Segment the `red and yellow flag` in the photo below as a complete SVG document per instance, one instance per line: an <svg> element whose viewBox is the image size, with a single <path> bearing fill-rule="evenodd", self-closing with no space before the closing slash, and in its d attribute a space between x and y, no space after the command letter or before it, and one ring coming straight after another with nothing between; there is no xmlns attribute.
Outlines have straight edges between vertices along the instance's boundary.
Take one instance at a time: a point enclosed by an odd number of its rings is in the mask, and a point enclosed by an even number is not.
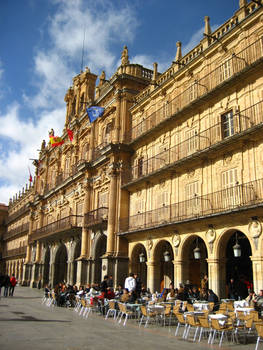
<svg viewBox="0 0 263 350"><path fill-rule="evenodd" d="M55 136L50 136L50 142L52 147L56 147L61 145L65 142L64 141L61 137Z"/></svg>
<svg viewBox="0 0 263 350"><path fill-rule="evenodd" d="M71 142L73 139L73 131L69 129L67 129L67 133L70 140Z"/></svg>

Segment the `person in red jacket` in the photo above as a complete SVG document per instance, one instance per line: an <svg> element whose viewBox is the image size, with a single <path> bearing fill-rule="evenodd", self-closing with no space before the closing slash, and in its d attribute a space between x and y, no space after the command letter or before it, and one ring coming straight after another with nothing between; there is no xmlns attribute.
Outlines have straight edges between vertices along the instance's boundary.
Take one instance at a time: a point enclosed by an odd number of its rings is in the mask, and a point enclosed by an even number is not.
<svg viewBox="0 0 263 350"><path fill-rule="evenodd" d="M12 274L12 277L10 279L10 283L9 296L13 296L14 290L17 283L17 281L14 274Z"/></svg>

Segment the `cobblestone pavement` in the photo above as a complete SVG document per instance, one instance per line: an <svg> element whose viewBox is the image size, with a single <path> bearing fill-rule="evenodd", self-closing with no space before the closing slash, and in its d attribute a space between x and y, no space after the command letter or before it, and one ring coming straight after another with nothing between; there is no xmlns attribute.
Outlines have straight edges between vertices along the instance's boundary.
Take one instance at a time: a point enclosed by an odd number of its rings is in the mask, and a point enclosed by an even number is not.
<svg viewBox="0 0 263 350"><path fill-rule="evenodd" d="M87 350L100 350L109 349L126 350L171 349L190 350L194 347L198 349L219 349L218 344L212 346L207 344L204 339L201 343L194 343L190 341L181 340L180 337L175 338L174 333L175 327L161 327L152 326L145 328L143 327L139 328L137 323L133 320L128 320L126 327L115 323L112 319L105 321L101 315L97 314L90 315L88 319L84 319L71 309L55 307L51 308L41 304L43 292L40 290L17 286L15 290L14 297L0 298L0 349L3 350L43 350ZM254 350L256 338L242 340L248 344L235 344L224 342L221 349L244 350ZM260 344L259 349L263 349L263 344Z"/></svg>

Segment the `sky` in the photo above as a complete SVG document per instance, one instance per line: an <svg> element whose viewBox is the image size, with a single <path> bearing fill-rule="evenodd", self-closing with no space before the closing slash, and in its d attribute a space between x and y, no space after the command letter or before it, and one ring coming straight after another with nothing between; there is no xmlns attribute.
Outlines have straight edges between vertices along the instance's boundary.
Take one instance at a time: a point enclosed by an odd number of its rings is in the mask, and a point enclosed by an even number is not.
<svg viewBox="0 0 263 350"><path fill-rule="evenodd" d="M83 58L83 67L88 66L98 77L104 69L107 79L113 74L120 63L121 54L124 44L128 46L130 62L140 64L152 69L153 62L157 62L159 72L163 72L171 65L176 53L176 42L181 41L184 55L198 44L203 37L204 25L204 17L208 14L213 31L229 19L239 7L239 0L180 1L176 0L30 0L0 0L0 203L6 203L28 183L29 171L34 175L34 168L30 159L38 158L38 151L44 138L48 142L48 130L53 128L58 136L62 133L65 120L66 106L64 99L66 91L72 84L72 78L80 72Z"/></svg>

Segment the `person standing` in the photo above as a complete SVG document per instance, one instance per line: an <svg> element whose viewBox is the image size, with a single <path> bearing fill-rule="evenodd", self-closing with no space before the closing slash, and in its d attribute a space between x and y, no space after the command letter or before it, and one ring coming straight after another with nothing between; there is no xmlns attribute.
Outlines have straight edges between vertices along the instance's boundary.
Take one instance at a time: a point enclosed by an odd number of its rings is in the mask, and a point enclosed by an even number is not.
<svg viewBox="0 0 263 350"><path fill-rule="evenodd" d="M12 274L12 276L10 280L9 296L13 296L15 287L17 283L17 281L14 274Z"/></svg>
<svg viewBox="0 0 263 350"><path fill-rule="evenodd" d="M142 285L140 277L139 278L138 274L136 274L134 275L136 286L135 290L136 294L136 297L139 298L141 297Z"/></svg>
<svg viewBox="0 0 263 350"><path fill-rule="evenodd" d="M3 287L4 285L4 297L7 297L8 296L8 292L10 287L10 277L7 275L5 275L4 280Z"/></svg>
<svg viewBox="0 0 263 350"><path fill-rule="evenodd" d="M126 288L128 290L130 297L131 301L135 301L136 299L136 283L133 272L128 275L130 276L125 279L125 283L124 288Z"/></svg>

